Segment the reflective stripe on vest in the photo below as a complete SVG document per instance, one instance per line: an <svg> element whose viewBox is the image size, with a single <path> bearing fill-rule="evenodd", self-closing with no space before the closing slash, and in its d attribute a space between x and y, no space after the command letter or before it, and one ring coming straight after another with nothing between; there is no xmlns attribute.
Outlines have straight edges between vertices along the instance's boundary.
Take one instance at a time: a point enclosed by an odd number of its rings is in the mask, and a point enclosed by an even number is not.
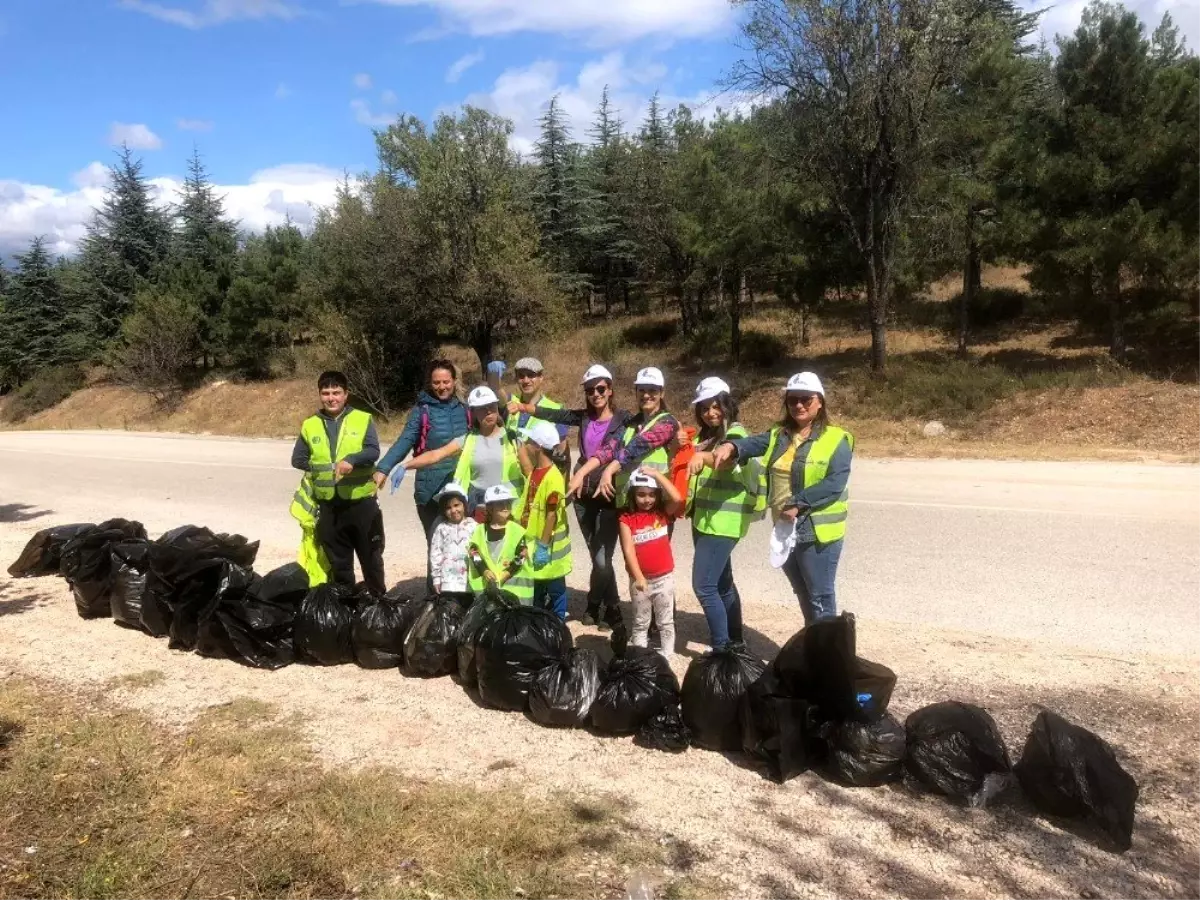
<svg viewBox="0 0 1200 900"><path fill-rule="evenodd" d="M566 509L566 486L562 475L556 466L551 465L539 484L537 492L532 501L526 532L527 537L536 543L541 541L546 521L548 497L556 492L559 496L556 525L550 545L550 562L541 568L532 568L532 575L537 580L547 580L565 576L572 571L570 534ZM528 479L521 496L514 509L513 518L519 521L530 501L529 488L532 479Z"/></svg>
<svg viewBox="0 0 1200 900"><path fill-rule="evenodd" d="M310 528L315 526L317 513L318 510L313 490L313 479L307 472L302 478L294 494L289 514L303 527Z"/></svg>
<svg viewBox="0 0 1200 900"><path fill-rule="evenodd" d="M736 466L728 471L707 469L695 478L689 493L690 516L697 531L704 534L740 539L745 536L752 521L757 518L757 497L754 480L747 484L744 467ZM743 426L735 422L726 433L726 439L746 438L747 433Z"/></svg>
<svg viewBox="0 0 1200 900"><path fill-rule="evenodd" d="M638 467L654 469L666 474L670 469L670 456L665 445L654 450L641 461ZM630 474L621 469L614 478L616 495L615 503L619 508L625 506L627 498L628 484ZM627 447L634 437L649 429L661 419L670 414L665 412L661 412L639 429L632 426L627 427L622 438L621 447Z"/></svg>
<svg viewBox="0 0 1200 900"><path fill-rule="evenodd" d="M335 479L335 462L362 451L365 438L371 422L370 414L360 410L352 409L346 412L339 425L337 447L330 450L323 417L314 414L303 422L301 434L310 450L309 471L312 477L313 495L316 500L327 501L337 497L344 499L356 500L374 496L376 489L373 479L373 466L359 466L340 479Z"/></svg>
<svg viewBox="0 0 1200 900"><path fill-rule="evenodd" d="M525 538L525 531L516 521L510 520L506 525L504 541L499 560L493 560L489 551L487 537L487 526L482 524L477 527L469 539L468 546L478 551L488 569L497 576L498 581L505 572L508 563L514 559L519 545ZM524 605L532 605L534 588L531 568L528 561L510 578L499 586L501 590L509 591ZM468 588L478 596L485 592L487 583L472 561L468 557Z"/></svg>
<svg viewBox="0 0 1200 900"><path fill-rule="evenodd" d="M517 455L515 444L504 430L500 430L501 437L503 464L503 481L513 486L515 491L520 491L524 478ZM471 488L473 480L472 473L475 444L479 432L471 431L466 435L452 480L467 490Z"/></svg>
<svg viewBox="0 0 1200 900"><path fill-rule="evenodd" d="M509 431L516 431L520 426L520 420L521 412L509 414L506 424ZM543 396L535 405L548 409L563 409L562 404ZM530 414L526 421L525 428L531 428L535 423L546 421Z"/></svg>
<svg viewBox="0 0 1200 900"><path fill-rule="evenodd" d="M818 483L826 477L830 459L844 438L854 450L854 436L843 429L826 425L820 436L812 443L805 461L803 487L808 488ZM810 510L809 515L817 541L824 544L844 538L848 509L849 493L848 488L837 498L824 505ZM763 459L759 480L760 499L764 509L768 492L768 483L770 463L782 429L774 427Z"/></svg>

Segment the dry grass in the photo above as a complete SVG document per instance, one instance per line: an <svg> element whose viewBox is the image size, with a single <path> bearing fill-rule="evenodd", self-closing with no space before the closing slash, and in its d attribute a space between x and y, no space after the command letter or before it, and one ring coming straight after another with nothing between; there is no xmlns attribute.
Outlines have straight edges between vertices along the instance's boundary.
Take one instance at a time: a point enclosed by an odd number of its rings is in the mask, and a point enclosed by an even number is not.
<svg viewBox="0 0 1200 900"><path fill-rule="evenodd" d="M166 679L165 673L159 670L151 669L138 672L131 673L111 679L108 683L109 689L126 690L140 690L153 687Z"/></svg>
<svg viewBox="0 0 1200 900"><path fill-rule="evenodd" d="M279 722L266 704L238 701L208 711L184 733L171 732L136 714L65 695L39 683L8 678L0 692L0 897L338 897L359 896L418 897L550 896L613 897L623 895L628 868L643 869L671 896L711 896L713 886L665 878L663 847L653 836L633 834L615 805L597 799L533 801L513 791L416 782L384 768L329 772L319 766L291 722Z"/></svg>

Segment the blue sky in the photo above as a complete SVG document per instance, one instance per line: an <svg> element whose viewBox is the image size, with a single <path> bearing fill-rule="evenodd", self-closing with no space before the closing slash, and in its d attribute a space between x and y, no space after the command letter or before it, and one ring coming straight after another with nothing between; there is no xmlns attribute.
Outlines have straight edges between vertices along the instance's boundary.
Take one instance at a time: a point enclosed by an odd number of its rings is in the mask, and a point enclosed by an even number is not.
<svg viewBox="0 0 1200 900"><path fill-rule="evenodd" d="M727 0L7 0L0 8L0 79L5 85L6 140L0 146L0 256L42 232L60 252L71 252L102 189L113 146L124 140L137 150L164 198L172 196L195 144L234 214L253 230L285 217L307 221L312 204L327 203L342 172L358 173L374 164L372 129L401 111L427 118L470 101L514 119L516 148L528 149L543 105L557 92L581 137L605 83L625 118L635 124L656 90L667 103L688 102L708 113L732 101L713 86L738 56L736 17ZM1141 0L1134 7L1154 22L1170 8L1195 46L1200 0ZM1074 28L1083 1L1053 7L1046 19L1047 34Z"/></svg>

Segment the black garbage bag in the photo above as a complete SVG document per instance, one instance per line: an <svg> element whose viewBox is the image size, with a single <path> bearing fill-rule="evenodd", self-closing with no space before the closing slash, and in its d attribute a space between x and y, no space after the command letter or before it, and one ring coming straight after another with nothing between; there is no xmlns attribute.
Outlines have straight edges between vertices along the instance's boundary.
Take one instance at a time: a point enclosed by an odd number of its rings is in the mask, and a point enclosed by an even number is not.
<svg viewBox="0 0 1200 900"><path fill-rule="evenodd" d="M226 658L250 667L275 670L295 662L294 625L299 609L308 592L308 574L297 563L291 563L274 570L261 577L254 576L244 590L227 590L220 595L214 613L199 624L195 650L200 655L217 658Z"/></svg>
<svg viewBox="0 0 1200 900"><path fill-rule="evenodd" d="M94 523L78 523L56 526L40 530L30 538L19 556L7 569L8 574L13 578L36 577L61 574L60 567L62 550L69 541L95 528Z"/></svg>
<svg viewBox="0 0 1200 900"><path fill-rule="evenodd" d="M1007 776L1011 770L1010 758L1001 733L994 719L978 706L956 701L945 701L927 706L910 714L904 725L907 736L906 770L925 786L945 795L980 806L985 804L995 776Z"/></svg>
<svg viewBox="0 0 1200 900"><path fill-rule="evenodd" d="M712 651L692 660L684 677L681 690L683 718L696 746L716 751L731 751L741 749L742 741L739 708L746 691L764 672L764 664L749 654L743 645L738 644Z"/></svg>
<svg viewBox="0 0 1200 900"><path fill-rule="evenodd" d="M905 728L890 713L871 723L850 722L828 723L822 731L827 747L825 768L834 780L849 786L878 786L902 779L906 746Z"/></svg>
<svg viewBox="0 0 1200 900"><path fill-rule="evenodd" d="M111 546L111 587L109 595L111 612L114 621L123 626L141 630L142 601L146 586L150 552L150 543L143 541L124 541Z"/></svg>
<svg viewBox="0 0 1200 900"><path fill-rule="evenodd" d="M111 577L113 570L111 554L112 546L123 541L147 539L146 531L140 522L116 518L99 524L95 528L81 533L66 543L62 549L60 571L71 586L78 614L85 619L111 616Z"/></svg>
<svg viewBox="0 0 1200 900"><path fill-rule="evenodd" d="M1133 777L1121 766L1109 744L1094 733L1048 710L1043 710L1036 718L1015 770L1020 785L1035 807L1046 814L1080 820L1104 833L1122 853L1130 848L1139 788Z"/></svg>
<svg viewBox="0 0 1200 900"><path fill-rule="evenodd" d="M865 721L867 717L858 704L855 680L857 671L855 620L853 614L843 613L835 618L816 621L803 629L786 642L772 663L772 668L781 683L783 695L804 700L816 708L821 719L836 721L856 720Z"/></svg>
<svg viewBox="0 0 1200 900"><path fill-rule="evenodd" d="M572 649L572 640L569 628L552 612L545 609L519 605L507 605L493 616L479 632L476 641L476 666L480 698L487 705L499 709L521 711L527 709L530 686L536 674L546 667L563 663Z"/></svg>
<svg viewBox="0 0 1200 900"><path fill-rule="evenodd" d="M196 562L191 568L181 575L171 602L172 615L168 645L171 649L195 650L203 655L216 658L235 658L237 653L228 635L216 619L217 611L221 606L234 607L241 604L255 577L251 570L224 559L204 559Z"/></svg>
<svg viewBox="0 0 1200 900"><path fill-rule="evenodd" d="M419 604L420 610L406 637L404 648L404 670L406 674L421 677L435 677L452 674L458 667L457 647L454 636L465 614L462 606L454 600L433 595Z"/></svg>
<svg viewBox="0 0 1200 900"><path fill-rule="evenodd" d="M170 633L175 597L184 577L194 572L198 563L208 559L223 559L245 568L251 568L258 552L258 542L249 542L241 535L215 534L206 528L189 525L170 530L151 543L148 573L142 604L142 628L155 637L166 637Z"/></svg>
<svg viewBox="0 0 1200 900"><path fill-rule="evenodd" d="M353 645L352 641L355 612L353 605L353 588L328 582L315 588L305 596L295 620L294 631L294 642L297 657L322 665L336 665L354 662Z"/></svg>
<svg viewBox="0 0 1200 900"><path fill-rule="evenodd" d="M464 687L476 687L478 682L475 654L477 636L493 616L506 606L518 602L514 596L504 594L497 596L484 596L477 598L466 612L458 627L455 637L457 657L457 674ZM508 599L502 600L505 595Z"/></svg>
<svg viewBox="0 0 1200 900"><path fill-rule="evenodd" d="M893 669L857 656L855 663L855 689L857 703L869 721L875 721L886 714L897 679Z"/></svg>
<svg viewBox="0 0 1200 900"><path fill-rule="evenodd" d="M576 648L563 659L544 667L534 675L529 691L529 714L536 723L551 727L584 727L600 687L599 658L594 650Z"/></svg>
<svg viewBox="0 0 1200 900"><path fill-rule="evenodd" d="M739 717L742 731L742 750L766 766L772 778L782 783L804 772L821 759L824 749L817 735L818 727L815 717L815 708L805 700L789 696L773 670L768 668L747 690L742 700Z"/></svg>
<svg viewBox="0 0 1200 900"><path fill-rule="evenodd" d="M409 630L423 609L422 604L414 601L405 602L387 597L371 597L360 594L360 602L353 630L353 642L355 661L360 667L370 669L398 668L403 662L404 642Z"/></svg>
<svg viewBox="0 0 1200 900"><path fill-rule="evenodd" d="M646 722L669 706L680 703L679 682L664 657L656 651L630 645L623 656L617 656L612 659L604 676L591 712L592 725L601 733L617 735L635 734Z"/></svg>
<svg viewBox="0 0 1200 900"><path fill-rule="evenodd" d="M693 736L685 722L683 713L679 705L673 705L653 716L639 729L634 738L634 743L646 749L675 753L685 752L693 741Z"/></svg>

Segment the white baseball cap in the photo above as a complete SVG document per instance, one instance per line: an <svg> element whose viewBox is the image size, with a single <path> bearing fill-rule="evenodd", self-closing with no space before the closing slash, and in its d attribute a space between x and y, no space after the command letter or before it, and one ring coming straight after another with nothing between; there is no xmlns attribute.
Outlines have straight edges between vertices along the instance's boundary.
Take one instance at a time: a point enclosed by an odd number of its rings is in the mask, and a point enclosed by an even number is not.
<svg viewBox="0 0 1200 900"><path fill-rule="evenodd" d="M560 444L561 440L557 428L551 423L544 421L536 421L523 430L523 437L548 451L552 450Z"/></svg>
<svg viewBox="0 0 1200 900"><path fill-rule="evenodd" d="M467 498L467 494L463 487L456 482L452 481L446 483L440 491L435 495L434 500L439 502L446 497L451 496L457 496L461 498L465 501Z"/></svg>
<svg viewBox="0 0 1200 900"><path fill-rule="evenodd" d="M485 504L511 502L517 499L516 494L512 487L507 483L504 483L487 488L484 495L484 500Z"/></svg>
<svg viewBox="0 0 1200 900"><path fill-rule="evenodd" d="M713 399L723 393L727 394L731 393L731 388L725 381L718 377L706 377L698 385L696 389L693 405Z"/></svg>
<svg viewBox="0 0 1200 900"><path fill-rule="evenodd" d="M540 360L530 357L524 357L517 361L513 368L514 372L525 371L531 372L535 374L541 374L545 370Z"/></svg>
<svg viewBox="0 0 1200 900"><path fill-rule="evenodd" d="M801 372L790 377L784 389L784 393L801 392L806 392L818 394L824 397L825 393L823 386L818 376L812 372Z"/></svg>
<svg viewBox="0 0 1200 900"><path fill-rule="evenodd" d="M614 380L611 371L603 365L596 364L589 367L584 374L581 383L585 385L592 381L605 380L611 382Z"/></svg>
<svg viewBox="0 0 1200 900"><path fill-rule="evenodd" d="M661 389L665 387L665 380L662 371L655 367L648 367L640 370L635 379L635 386L643 386L656 387Z"/></svg>
<svg viewBox="0 0 1200 900"><path fill-rule="evenodd" d="M473 408L484 407L491 405L498 405L499 401L497 396L493 390L486 386L480 386L471 390L468 396L468 406Z"/></svg>
<svg viewBox="0 0 1200 900"><path fill-rule="evenodd" d="M655 479L641 470L642 469L638 469L631 474L629 481L629 488L648 488L659 489L659 484Z"/></svg>

